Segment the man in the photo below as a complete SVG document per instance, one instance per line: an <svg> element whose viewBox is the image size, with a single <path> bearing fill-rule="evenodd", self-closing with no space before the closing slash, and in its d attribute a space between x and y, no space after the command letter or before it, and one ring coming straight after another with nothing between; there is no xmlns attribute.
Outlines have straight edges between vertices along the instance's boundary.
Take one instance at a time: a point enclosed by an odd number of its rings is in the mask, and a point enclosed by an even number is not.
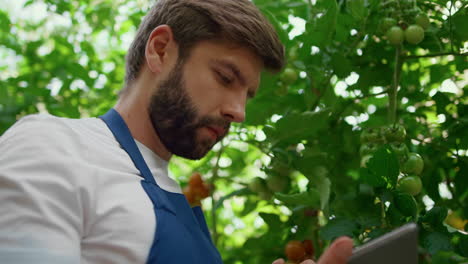
<svg viewBox="0 0 468 264"><path fill-rule="evenodd" d="M0 260L4 263L220 263L221 257L213 245L200 207L190 208L178 185L167 174L167 164L173 154L194 160L201 158L220 140L227 134L231 122L243 122L246 100L255 94L263 68L278 72L283 66L283 48L272 27L249 0L160 0L150 11L141 24L127 56L125 86L115 107L102 117L73 120L45 115L32 115L21 119L0 138ZM352 243L349 238L341 238L330 247L318 263L343 264L351 253ZM274 263L285 263L282 259Z"/></svg>

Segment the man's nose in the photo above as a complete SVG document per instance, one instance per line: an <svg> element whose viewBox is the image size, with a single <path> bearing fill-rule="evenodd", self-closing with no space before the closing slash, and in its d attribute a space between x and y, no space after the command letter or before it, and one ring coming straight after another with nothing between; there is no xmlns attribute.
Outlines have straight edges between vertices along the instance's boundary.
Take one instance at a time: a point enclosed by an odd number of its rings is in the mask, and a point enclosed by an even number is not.
<svg viewBox="0 0 468 264"><path fill-rule="evenodd" d="M238 95L230 97L226 100L221 110L221 113L223 117L227 120L231 122L236 122L240 123L244 121L245 119L245 110L246 100L245 95Z"/></svg>

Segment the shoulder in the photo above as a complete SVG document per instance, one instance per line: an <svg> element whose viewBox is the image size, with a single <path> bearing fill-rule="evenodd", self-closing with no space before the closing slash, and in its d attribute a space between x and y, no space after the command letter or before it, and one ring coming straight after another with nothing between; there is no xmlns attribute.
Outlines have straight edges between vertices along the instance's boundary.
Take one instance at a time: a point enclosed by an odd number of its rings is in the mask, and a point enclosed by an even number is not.
<svg viewBox="0 0 468 264"><path fill-rule="evenodd" d="M51 154L55 152L60 155L66 154L73 155L80 149L86 146L86 138L93 126L99 127L99 121L94 118L80 119L74 119L58 117L47 114L36 114L23 117L18 121L0 137L0 149L5 152L18 151L30 151L37 154L42 153L46 153Z"/></svg>

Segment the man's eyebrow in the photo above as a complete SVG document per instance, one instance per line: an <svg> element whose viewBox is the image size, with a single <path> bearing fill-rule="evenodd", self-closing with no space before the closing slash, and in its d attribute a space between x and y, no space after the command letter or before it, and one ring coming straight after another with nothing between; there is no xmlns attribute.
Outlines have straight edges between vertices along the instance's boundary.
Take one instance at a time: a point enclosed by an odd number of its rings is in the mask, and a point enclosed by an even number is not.
<svg viewBox="0 0 468 264"><path fill-rule="evenodd" d="M228 61L216 59L215 62L225 68L227 68L233 72L235 76L239 79L240 83L245 86L246 85L246 81L239 68L235 64Z"/></svg>
<svg viewBox="0 0 468 264"><path fill-rule="evenodd" d="M232 71L237 78L241 84L241 85L245 86L246 84L246 80L237 65L228 61L216 59L214 61L215 63L220 65L223 67L227 68ZM249 98L253 98L255 95L255 89L249 89L248 92L248 96Z"/></svg>

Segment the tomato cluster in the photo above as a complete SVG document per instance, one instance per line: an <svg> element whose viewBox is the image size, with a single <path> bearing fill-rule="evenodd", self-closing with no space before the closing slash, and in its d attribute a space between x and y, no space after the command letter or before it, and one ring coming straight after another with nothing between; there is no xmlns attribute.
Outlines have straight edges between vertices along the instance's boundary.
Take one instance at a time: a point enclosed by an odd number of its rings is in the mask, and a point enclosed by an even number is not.
<svg viewBox="0 0 468 264"><path fill-rule="evenodd" d="M288 263L299 263L305 260L310 259L314 259L314 248L313 244L311 240L305 240L301 241L295 240L291 240L286 244L285 249L285 253L288 260Z"/></svg>
<svg viewBox="0 0 468 264"><path fill-rule="evenodd" d="M186 198L190 205L195 206L200 205L202 200L210 195L211 189L212 189L210 185L204 182L202 178L200 173L193 173L189 180L188 185L184 188L183 192Z"/></svg>
<svg viewBox="0 0 468 264"><path fill-rule="evenodd" d="M403 192L414 196L420 193L422 188L422 183L419 176L422 172L424 167L424 162L421 156L417 153L409 152L408 148L404 142L406 135L406 129L401 125L395 124L381 127L364 129L361 134L361 146L360 150L361 160L361 167L366 167L367 163L372 157L374 151L375 151L384 144L388 144L392 150L397 156L399 161L401 176L398 183L397 188Z"/></svg>
<svg viewBox="0 0 468 264"><path fill-rule="evenodd" d="M395 45L400 45L405 41L411 44L418 44L425 38L425 30L429 28L430 24L429 18L426 14L421 12L411 1L403 1L400 3L396 1L387 1L384 8L387 10L387 16L380 22L380 31L385 34L386 37L390 44Z"/></svg>

